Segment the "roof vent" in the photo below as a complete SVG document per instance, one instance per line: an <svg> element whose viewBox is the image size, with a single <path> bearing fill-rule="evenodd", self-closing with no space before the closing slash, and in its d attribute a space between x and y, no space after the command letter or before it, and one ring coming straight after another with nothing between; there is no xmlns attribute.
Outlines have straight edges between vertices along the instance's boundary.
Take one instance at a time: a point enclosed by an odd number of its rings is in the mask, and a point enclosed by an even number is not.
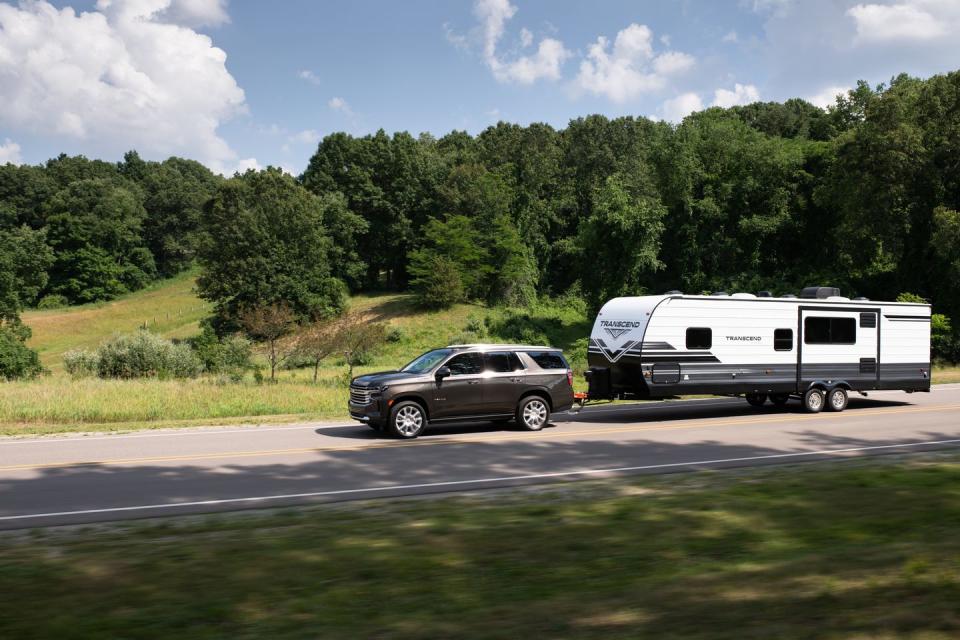
<svg viewBox="0 0 960 640"><path fill-rule="evenodd" d="M840 297L840 292L839 288L834 287L816 286L814 287L807 287L802 290L799 297L801 298L814 299L825 299L831 297Z"/></svg>
<svg viewBox="0 0 960 640"><path fill-rule="evenodd" d="M734 298L747 299L753 299L758 297L751 293L745 293L739 292L735 293L730 296Z"/></svg>
<svg viewBox="0 0 960 640"><path fill-rule="evenodd" d="M784 298L793 299L797 298L797 296L793 294L784 294L779 297Z"/></svg>
<svg viewBox="0 0 960 640"><path fill-rule="evenodd" d="M856 297L852 300L859 301L867 301L870 299L868 298L863 296L860 296Z"/></svg>
<svg viewBox="0 0 960 640"><path fill-rule="evenodd" d="M683 295L683 292L679 290L669 290L671 291L667 291L664 295Z"/></svg>
<svg viewBox="0 0 960 640"><path fill-rule="evenodd" d="M723 291L717 291L710 294L711 296L715 296L720 297L729 295L727 292Z"/></svg>
<svg viewBox="0 0 960 640"><path fill-rule="evenodd" d="M773 297L771 292L766 290L762 290L757 292L756 296L760 298L769 298Z"/></svg>

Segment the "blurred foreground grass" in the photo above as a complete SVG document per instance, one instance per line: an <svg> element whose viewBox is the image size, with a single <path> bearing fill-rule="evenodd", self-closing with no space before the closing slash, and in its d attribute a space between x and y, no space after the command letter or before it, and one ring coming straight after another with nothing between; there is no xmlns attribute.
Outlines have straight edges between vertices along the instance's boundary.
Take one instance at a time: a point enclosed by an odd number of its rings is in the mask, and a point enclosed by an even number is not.
<svg viewBox="0 0 960 640"><path fill-rule="evenodd" d="M9 534L0 537L0 638L39 638L641 638L919 638L960 638L960 454L944 454L869 461L820 463L772 469L713 472L569 484L560 487L480 494L467 497L327 506Z"/></svg>

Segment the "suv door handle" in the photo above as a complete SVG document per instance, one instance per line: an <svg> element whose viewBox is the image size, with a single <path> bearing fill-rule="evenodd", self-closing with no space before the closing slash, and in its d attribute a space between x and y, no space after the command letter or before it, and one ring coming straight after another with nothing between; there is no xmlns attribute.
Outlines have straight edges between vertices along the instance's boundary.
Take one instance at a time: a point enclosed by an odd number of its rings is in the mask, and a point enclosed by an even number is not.
<svg viewBox="0 0 960 640"><path fill-rule="evenodd" d="M518 377L512 377L514 378L510 378L510 380L511 382L518 383L522 382L522 378Z"/></svg>
<svg viewBox="0 0 960 640"><path fill-rule="evenodd" d="M475 384L479 384L481 380L477 379L475 380L468 380L467 383L472 385Z"/></svg>

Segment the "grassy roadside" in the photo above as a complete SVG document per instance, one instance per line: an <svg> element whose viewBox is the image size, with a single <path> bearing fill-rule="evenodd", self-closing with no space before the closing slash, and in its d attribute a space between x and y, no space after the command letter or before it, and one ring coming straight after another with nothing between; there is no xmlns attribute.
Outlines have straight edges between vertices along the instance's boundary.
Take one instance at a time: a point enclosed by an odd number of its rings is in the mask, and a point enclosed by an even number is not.
<svg viewBox="0 0 960 640"><path fill-rule="evenodd" d="M598 482L452 498L332 506L9 534L0 538L0 637L26 639L55 637L326 638L512 638L516 637L589 638L956 638L960 632L960 454L943 454L870 461L821 463L775 469L713 472Z"/></svg>

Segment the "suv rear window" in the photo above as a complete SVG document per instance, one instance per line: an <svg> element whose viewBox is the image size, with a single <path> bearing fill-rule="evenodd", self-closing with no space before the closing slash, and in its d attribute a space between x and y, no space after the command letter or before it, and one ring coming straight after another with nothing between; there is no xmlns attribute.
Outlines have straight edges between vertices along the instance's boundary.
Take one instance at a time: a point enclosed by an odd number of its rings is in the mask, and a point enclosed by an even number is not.
<svg viewBox="0 0 960 640"><path fill-rule="evenodd" d="M541 369L569 369L568 365L560 352L554 351L545 351L541 352L526 352L537 364Z"/></svg>

